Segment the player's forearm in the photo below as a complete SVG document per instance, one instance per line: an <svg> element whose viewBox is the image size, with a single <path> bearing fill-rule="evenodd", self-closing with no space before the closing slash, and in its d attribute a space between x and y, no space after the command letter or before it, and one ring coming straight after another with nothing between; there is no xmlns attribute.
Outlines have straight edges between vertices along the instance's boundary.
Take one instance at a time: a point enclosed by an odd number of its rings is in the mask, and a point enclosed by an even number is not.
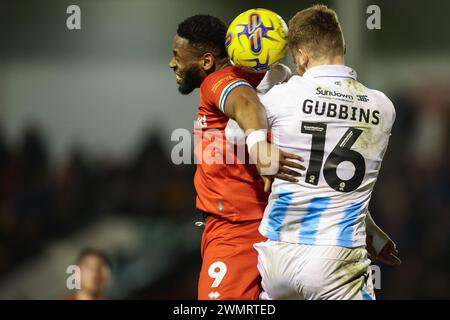
<svg viewBox="0 0 450 320"><path fill-rule="evenodd" d="M243 103L239 108L236 113L235 120L247 135L254 130L267 130L267 121L265 112L263 108L256 105L252 102L248 103L249 104Z"/></svg>
<svg viewBox="0 0 450 320"><path fill-rule="evenodd" d="M378 254L381 251L384 246L390 239L388 235L376 224L371 215L369 210L367 210L366 219L365 218L366 229L366 233L370 236L372 236L372 245Z"/></svg>
<svg viewBox="0 0 450 320"><path fill-rule="evenodd" d="M234 90L228 97L225 111L228 116L237 122L241 129L245 132L248 151L251 158L255 163L260 173L264 175L273 175L277 173L279 169L279 150L267 142L267 120L265 110L255 92L253 88L246 87L242 87Z"/></svg>

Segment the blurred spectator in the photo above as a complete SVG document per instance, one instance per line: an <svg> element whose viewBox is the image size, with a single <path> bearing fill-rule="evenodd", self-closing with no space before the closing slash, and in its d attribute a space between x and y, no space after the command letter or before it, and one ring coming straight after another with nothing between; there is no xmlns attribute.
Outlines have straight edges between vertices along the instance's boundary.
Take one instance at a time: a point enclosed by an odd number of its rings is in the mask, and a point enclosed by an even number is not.
<svg viewBox="0 0 450 320"><path fill-rule="evenodd" d="M74 294L66 297L65 300L98 300L105 299L105 292L111 280L111 265L108 257L105 252L97 249L88 248L81 251L77 260L77 264L80 269L80 289Z"/></svg>

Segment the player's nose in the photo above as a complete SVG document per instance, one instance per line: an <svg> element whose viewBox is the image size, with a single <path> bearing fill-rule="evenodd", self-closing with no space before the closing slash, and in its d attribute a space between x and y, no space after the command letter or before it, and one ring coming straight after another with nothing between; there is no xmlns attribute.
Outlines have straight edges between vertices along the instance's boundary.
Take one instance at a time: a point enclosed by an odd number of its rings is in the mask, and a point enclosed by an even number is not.
<svg viewBox="0 0 450 320"><path fill-rule="evenodd" d="M174 58L172 58L169 62L169 68L174 69L176 67L176 63Z"/></svg>

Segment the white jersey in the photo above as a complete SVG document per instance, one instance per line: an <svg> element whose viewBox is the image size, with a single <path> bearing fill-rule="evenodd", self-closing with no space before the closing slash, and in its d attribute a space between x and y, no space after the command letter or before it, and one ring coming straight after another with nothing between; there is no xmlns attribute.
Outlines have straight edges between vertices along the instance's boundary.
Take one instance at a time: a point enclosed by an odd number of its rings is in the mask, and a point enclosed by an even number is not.
<svg viewBox="0 0 450 320"><path fill-rule="evenodd" d="M287 152L294 153L304 158L306 170L297 183L275 179L262 222L259 231L270 240L310 245L329 245L353 248L365 245L366 237L364 219L373 188L377 178L395 117L395 112L392 102L381 92L367 88L356 80L356 72L349 67L333 65L325 65L311 68L302 76L294 76L286 83L274 87L260 100L265 107L272 134L272 142Z"/></svg>

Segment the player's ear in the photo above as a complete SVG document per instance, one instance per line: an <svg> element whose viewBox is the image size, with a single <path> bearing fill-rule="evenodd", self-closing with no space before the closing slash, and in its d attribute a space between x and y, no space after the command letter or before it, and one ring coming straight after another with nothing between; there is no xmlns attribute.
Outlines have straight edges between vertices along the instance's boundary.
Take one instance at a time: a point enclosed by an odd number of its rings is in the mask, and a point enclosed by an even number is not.
<svg viewBox="0 0 450 320"><path fill-rule="evenodd" d="M210 53L205 53L203 56L202 63L201 67L206 71L207 71L211 70L214 66L214 61L215 63L214 56Z"/></svg>
<svg viewBox="0 0 450 320"><path fill-rule="evenodd" d="M301 67L306 68L309 62L309 56L307 52L304 48L299 48L298 51L298 60L297 62Z"/></svg>

